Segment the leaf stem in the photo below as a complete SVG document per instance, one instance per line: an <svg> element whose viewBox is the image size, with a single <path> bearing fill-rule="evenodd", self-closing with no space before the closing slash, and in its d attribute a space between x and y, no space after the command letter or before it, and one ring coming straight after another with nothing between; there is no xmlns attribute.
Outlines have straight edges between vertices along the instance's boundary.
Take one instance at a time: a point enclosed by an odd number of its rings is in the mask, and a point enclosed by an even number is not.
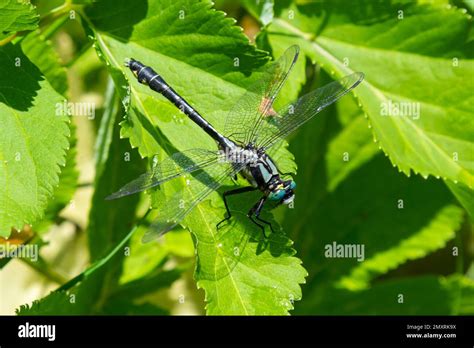
<svg viewBox="0 0 474 348"><path fill-rule="evenodd" d="M78 189L84 188L88 188L93 186L93 182L82 182L84 183L79 183L77 186Z"/></svg>
<svg viewBox="0 0 474 348"><path fill-rule="evenodd" d="M2 40L0 40L0 46L3 46L7 44L13 40L18 36L18 32L15 33L8 37Z"/></svg>

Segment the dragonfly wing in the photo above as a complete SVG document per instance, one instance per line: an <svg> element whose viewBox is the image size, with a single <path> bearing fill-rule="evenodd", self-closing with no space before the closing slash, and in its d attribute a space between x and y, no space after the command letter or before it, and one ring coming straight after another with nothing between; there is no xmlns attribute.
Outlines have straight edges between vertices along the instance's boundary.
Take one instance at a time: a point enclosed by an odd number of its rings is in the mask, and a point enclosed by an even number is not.
<svg viewBox="0 0 474 348"><path fill-rule="evenodd" d="M237 174L246 164L231 164L224 162L219 162L214 165L207 168L196 175L186 175L186 184L183 189L177 192L169 199L162 203L159 208L159 216L151 225L149 229L145 234L142 240L145 244L161 236L177 226L194 207L201 202L211 193L219 188L225 180Z"/></svg>
<svg viewBox="0 0 474 348"><path fill-rule="evenodd" d="M299 47L295 45L288 48L285 52L279 59L268 65L259 80L249 87L245 93L240 97L226 117L224 134L239 144L249 144L253 139L264 116L272 113L272 105L276 97L297 59L299 51Z"/></svg>
<svg viewBox="0 0 474 348"><path fill-rule="evenodd" d="M332 82L305 95L300 98L295 102L284 107L273 116L266 117L265 125L260 128L256 143L257 147L262 148L266 150L280 140L286 137L300 126L312 118L322 110L336 101L358 85L364 79L364 73L357 72Z"/></svg>
<svg viewBox="0 0 474 348"><path fill-rule="evenodd" d="M205 168L219 161L221 156L219 152L196 148L176 153L159 163L150 171L145 173L128 183L117 191L106 198L108 200L116 199L125 196L149 189L158 185L187 173L193 172L202 168Z"/></svg>

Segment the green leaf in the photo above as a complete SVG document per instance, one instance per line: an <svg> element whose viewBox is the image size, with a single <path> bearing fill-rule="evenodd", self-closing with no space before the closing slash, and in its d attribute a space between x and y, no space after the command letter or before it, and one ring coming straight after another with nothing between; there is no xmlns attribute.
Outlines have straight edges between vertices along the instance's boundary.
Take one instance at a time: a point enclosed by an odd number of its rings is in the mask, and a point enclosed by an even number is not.
<svg viewBox="0 0 474 348"><path fill-rule="evenodd" d="M189 265L178 267L168 271L164 271L161 264L159 268L140 278L121 285L116 289L112 295L113 300L120 297L124 299L136 298L158 290L164 288L169 288L175 281L179 279L183 272L183 271L187 269Z"/></svg>
<svg viewBox="0 0 474 348"><path fill-rule="evenodd" d="M116 115L122 111L117 103L117 94L118 94L110 80L109 79L106 91L105 99L106 103L105 102L106 107L100 121L99 130L98 128L96 141L94 145L94 152L95 154L94 159L96 171L95 177L97 182L102 177L111 153L111 145L114 138L114 131L116 127L117 118L119 117Z"/></svg>
<svg viewBox="0 0 474 348"><path fill-rule="evenodd" d="M308 295L308 307L301 307L301 314L314 314L314 305L310 304L311 301L318 301L318 314L325 315L472 315L474 311L474 282L464 277L456 276L445 277L425 276L420 276L407 279L388 280L382 283L375 284L372 288L358 291L350 291L346 289L334 288L326 291L332 295L325 297L323 301L314 297L322 294Z"/></svg>
<svg viewBox="0 0 474 348"><path fill-rule="evenodd" d="M106 314L125 315L133 314L142 315L160 315L169 314L163 309L157 307L147 302L143 303L144 296L150 295L162 289L169 289L175 281L182 277L184 271L190 269L190 263L178 266L170 270L164 270L163 267L166 259L162 259L161 265L156 266L147 274L134 280L121 285L111 294L104 306L103 310Z"/></svg>
<svg viewBox="0 0 474 348"><path fill-rule="evenodd" d="M335 108L330 108L311 124L303 128L293 140L290 147L297 159L299 170L296 180L299 188L295 202L295 208L287 213L284 225L297 242L296 247L310 273L305 295L311 299L303 302L297 309L297 313L326 313L325 301L334 294L334 288L360 289L369 287L375 277L382 275L408 261L421 258L445 246L447 242L453 239L463 220L463 210L452 204L452 197L442 183L433 179L425 180L419 177L407 178L393 170L388 161L379 154L365 162L354 167L334 189L331 184L339 174L328 170L329 164L336 159L324 149L333 148L333 143L339 143L342 135L346 134L347 128L341 129L334 114ZM364 246L363 262L358 262L355 257L337 258L326 257L325 252L334 243ZM317 139L312 149L308 149L308 139ZM341 310L345 305L346 298L340 298ZM346 165L355 159L351 158Z"/></svg>
<svg viewBox="0 0 474 348"><path fill-rule="evenodd" d="M55 90L62 95L65 95L68 88L66 69L60 65L60 58L52 46L50 41L46 40L42 34L38 31L35 31L28 34L21 42L22 49L25 54L40 70L45 76L48 81Z"/></svg>
<svg viewBox="0 0 474 348"><path fill-rule="evenodd" d="M132 228L132 223L135 219L135 210L138 199L135 197L106 204L104 200L111 190L110 186L115 184L116 180L125 180L130 179L127 175L133 176L138 175L136 171L138 155L129 153L131 161L126 161L129 146L126 142L118 138L119 127L115 121L122 112L118 99L111 83L106 100L107 107L104 112L99 131L96 148L101 155L97 158L96 165L98 169L94 185L96 189L93 197L88 226L90 251L92 263L86 270L62 286L54 292L37 302L29 310L26 306L19 314L67 314L89 314L101 312L103 306L112 292L117 288L123 258L125 253L125 246L137 228ZM73 303L70 299L71 295L75 295ZM116 214L120 214L118 219Z"/></svg>
<svg viewBox="0 0 474 348"><path fill-rule="evenodd" d="M49 201L42 220L35 225L36 232L45 232L50 225L50 224L54 222L58 215L67 205L71 203L72 198L76 190L78 182L79 173L76 167L76 161L77 149L76 147L77 141L75 133L76 127L71 122L71 129L70 146L66 154L66 164L65 166L59 175L59 185L54 189L53 198Z"/></svg>
<svg viewBox="0 0 474 348"><path fill-rule="evenodd" d="M19 47L9 44L0 48L0 112L2 116L2 126L0 130L0 164L2 168L0 172L0 186L6 188L0 192L0 235L7 236L12 228L21 229L26 222L32 224L37 220L41 218L55 187L59 181L60 165L65 166L65 152L68 146L69 129L67 116L58 109L58 105L62 103L62 97L52 88L39 71L23 53Z"/></svg>
<svg viewBox="0 0 474 348"><path fill-rule="evenodd" d="M337 105L339 115L343 114L348 119L342 130L332 140L329 145L325 155L327 166L327 176L329 180L327 184L328 191L332 191L351 174L350 173L369 161L379 152L379 150L372 139L371 132L363 115L358 109L356 104L349 98L343 98Z"/></svg>
<svg viewBox="0 0 474 348"><path fill-rule="evenodd" d="M159 243L142 243L142 238L148 227L143 225L131 239L129 247L129 255L124 261L122 274L120 280L121 284L135 280L147 275L155 269L160 264L168 259L172 255L188 258L194 256L194 247L190 235L187 230L174 231L165 235Z"/></svg>
<svg viewBox="0 0 474 348"><path fill-rule="evenodd" d="M189 233L185 230L177 230L172 233L166 234L164 237L165 242L163 244L163 248L167 250L170 254L185 258L194 257L195 253L193 242L191 237Z"/></svg>
<svg viewBox="0 0 474 348"><path fill-rule="evenodd" d="M17 315L83 315L94 314L96 310L95 306L96 302L100 299L98 289L101 283L97 276L102 270L101 266L107 266L117 250L114 250L112 253L100 260L101 265L93 264L82 273L61 287L51 292L46 296L39 300L35 300L30 304L21 305L16 311Z"/></svg>
<svg viewBox="0 0 474 348"><path fill-rule="evenodd" d="M342 286L349 289L358 289L368 287L370 280L397 267L406 261L423 257L434 251L444 247L449 240L453 239L455 235L455 231L459 229L463 220L463 211L454 205L447 205L438 212L426 226L422 227L418 232L400 242L400 243L385 251L379 252L359 265L353 268L348 276L344 276L338 283Z"/></svg>
<svg viewBox="0 0 474 348"><path fill-rule="evenodd" d="M123 261L123 268L119 283L121 284L133 281L142 278L151 272L168 259L169 253L163 246L161 243L142 243L142 238L148 227L146 226L141 226L131 239L129 246L128 245L129 251L128 255Z"/></svg>
<svg viewBox="0 0 474 348"><path fill-rule="evenodd" d="M21 42L21 47L24 53L38 68L57 92L64 95L68 87L66 69L61 66L59 57L49 41L44 38L39 31L33 31L26 36ZM37 232L44 232L57 217L58 213L69 203L76 189L79 173L76 169L76 156L77 152L76 145L75 128L73 124L70 124L71 132L70 144L66 154L66 164L59 176L59 185L54 189L54 193L52 198L49 202L42 220L37 224L35 228Z"/></svg>
<svg viewBox="0 0 474 348"><path fill-rule="evenodd" d="M411 170L424 176L431 175L463 183L472 188L473 184L474 156L472 151L474 130L473 115L474 99L470 91L474 89L474 80L466 78L474 73L474 61L463 58L468 55L465 40L470 25L468 16L456 10L432 6L394 5L385 9L368 7L367 13L351 14L348 7L339 4L329 5L325 3L291 8L281 12L280 18L274 20L268 29L269 42L273 45L299 44L306 55L318 63L328 72L340 77L355 71L365 72L365 81L353 91L367 115L375 137L386 154L408 176ZM414 108L419 107L419 116L415 109L403 116L383 115L383 110L393 103L403 103ZM403 12L403 20L397 18L397 12L400 8ZM332 11L324 17L325 6L329 6ZM293 10L293 16L288 15Z"/></svg>
<svg viewBox="0 0 474 348"><path fill-rule="evenodd" d="M89 250L92 261L100 260L129 233L135 220L135 214L139 200L139 196L132 196L113 201L104 201L106 197L118 187L138 176L143 170L143 164L135 150L131 151L127 141L119 139L119 127L116 121L123 112L113 85L109 80L106 102L107 107L102 117L96 145L97 152L96 163L97 173L94 183L95 188L89 218L88 232ZM104 267L89 276L92 284L88 290L95 299L92 311L100 312L105 301L113 290L117 288L122 270L122 263L127 250L122 248L121 252L114 254L111 261Z"/></svg>
<svg viewBox="0 0 474 348"><path fill-rule="evenodd" d="M127 142L118 138L119 128L116 121L122 111L115 93L111 91L107 101L108 107L104 113L98 135L96 150L101 156L97 157L96 165L98 169L94 185L95 189L90 213L88 230L91 259L95 260L102 257L104 253L129 231L135 219L135 212L138 202L138 196L132 196L112 201L105 201L105 197L122 185L139 175L143 170L143 164L138 155L135 151L131 152ZM113 83L109 87L113 91ZM107 151L108 155L104 155Z"/></svg>
<svg viewBox="0 0 474 348"><path fill-rule="evenodd" d="M121 298L113 301L105 303L104 314L109 315L146 315L155 316L159 315L161 316L170 314L165 310L153 304L147 302L138 304L126 299Z"/></svg>
<svg viewBox="0 0 474 348"><path fill-rule="evenodd" d="M447 181L446 183L449 188L454 195L469 214L472 220L474 220L474 195L473 190L469 188L464 184L458 183L457 184Z"/></svg>
<svg viewBox="0 0 474 348"><path fill-rule="evenodd" d="M472 0L466 0L462 1L462 2L465 8L469 10L471 14L474 12L474 1Z"/></svg>
<svg viewBox="0 0 474 348"><path fill-rule="evenodd" d="M196 107L217 129L223 129L225 117L237 98L245 92L245 87L259 77L259 71L268 60L267 54L255 48L234 24L234 20L225 17L224 13L213 10L211 2L177 1L152 1L145 8L144 3L131 4L123 1L113 5L126 10L113 15L103 9L110 7L111 1L101 1L86 10L88 21L99 55L107 64L128 111L127 117L122 123L121 137L128 137L133 147L137 147L141 156L161 160L170 153L195 147L215 149L215 142L183 115L169 102L146 87L137 83L135 77L123 65L124 59L132 57L152 66L192 105ZM283 236L270 244L269 249L280 249L279 255L273 255L267 250L256 255L258 243L246 242L256 227L241 219L232 225L231 231L217 235L216 225L224 216L223 202L214 195L214 207L204 202L193 210L184 223L193 233L198 258L195 275L199 285L205 289L209 314L261 314L265 313L286 314L292 307L291 301L299 299L301 292L299 285L304 281L305 271L289 246L291 242ZM243 242L246 246L244 254L235 269L227 270L226 261L217 255L222 252L219 241L226 243L225 248L231 247L231 252ZM227 307L216 305L217 301L230 301L230 297L222 298L220 294L228 290L243 297L243 306ZM290 155L283 146L275 155L291 171L295 166ZM185 187L179 179L164 186L160 198L164 200L170 192ZM268 275L262 274L255 270L252 276L245 278L244 269L257 265L264 266ZM273 307L262 304L261 299L264 293ZM252 202L246 201L248 210Z"/></svg>
<svg viewBox="0 0 474 348"><path fill-rule="evenodd" d="M434 180L408 179L393 171L385 159L378 156L355 171L331 193L327 192L316 195L309 189L298 191L298 200L295 210L288 213L284 224L297 238L297 245L305 264L311 265L312 272L320 272L325 269L333 281L338 281L343 276L360 267L365 272L372 268L375 274L383 273L410 259L422 257L431 252L444 246L446 242L454 238L454 233L460 226L463 214L461 209L451 204L452 198L442 184ZM343 244L363 244L365 249L365 261L360 263L354 258L339 260L325 257L325 247L335 242ZM324 162L315 162L311 165L303 163L306 159L301 158L300 173L312 173L312 166L324 166ZM297 181L300 188L312 187L313 177L298 175ZM297 213L300 206L306 207L305 215L301 215ZM378 257L385 263L376 264L372 260ZM316 229L318 234L310 233ZM393 258L389 256L395 254Z"/></svg>
<svg viewBox="0 0 474 348"><path fill-rule="evenodd" d="M17 0L0 0L0 40L12 33L19 31L32 30L36 29L38 26L39 17L36 12L34 6L27 2L21 2Z"/></svg>
<svg viewBox="0 0 474 348"><path fill-rule="evenodd" d="M66 292L52 292L47 296L40 300L33 301L31 305L26 304L21 306L16 310L16 314L20 316L37 315L66 315L71 314L70 302L68 296Z"/></svg>
<svg viewBox="0 0 474 348"><path fill-rule="evenodd" d="M252 230L251 222L242 214L234 214L239 221L232 226L216 231L215 226L222 219L222 215L215 213L215 209L210 209L205 202L198 206L187 221L197 240L196 244L198 260L194 278L198 281L198 287L206 289L206 310L209 315L286 315L293 307L293 302L301 299L301 290L299 284L304 283L307 272L301 265L301 260L294 257L295 251L290 245L294 244L285 236L281 234L271 234L268 245L262 245L262 240L256 241L246 234ZM246 226L244 231L241 226Z"/></svg>
<svg viewBox="0 0 474 348"><path fill-rule="evenodd" d="M98 287L101 283L98 279L97 275L101 273L102 268L95 268L94 264L83 273L79 276L82 276L79 282L74 284L72 287L65 289L60 288L51 292L42 299L33 301L30 305L26 304L19 307L16 311L17 315L21 316L48 315L89 315L98 312L95 306L97 301L101 300L97 291ZM109 265L108 261L114 258L109 258L104 265Z"/></svg>
<svg viewBox="0 0 474 348"><path fill-rule="evenodd" d="M294 256L295 250L291 248L292 242L281 233L271 235L268 243L263 242L260 229L256 231L255 227L245 215L249 208L249 203L258 200L258 193L242 195L242 199L229 199L233 216L229 223L216 230L216 224L224 218L225 210L222 201L217 193L212 193L210 201L203 202L193 209L181 224L191 231L195 242L197 260L194 276L198 286L206 291L206 313L210 315L283 315L293 308L293 302L301 299L301 290L299 284L304 283L307 272L301 265L301 261ZM152 196L154 201L160 202L168 191L182 187L181 182L185 179L178 179L163 185L162 189ZM269 216L269 211L264 211L263 218L271 222L276 232L280 230L277 223ZM189 186L184 185L184 191Z"/></svg>

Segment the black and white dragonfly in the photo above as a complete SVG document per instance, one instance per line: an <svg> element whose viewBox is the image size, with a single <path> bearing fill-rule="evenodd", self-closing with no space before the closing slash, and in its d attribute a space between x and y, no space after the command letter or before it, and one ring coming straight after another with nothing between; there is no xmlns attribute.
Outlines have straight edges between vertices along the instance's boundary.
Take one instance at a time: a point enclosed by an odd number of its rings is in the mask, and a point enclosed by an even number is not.
<svg viewBox="0 0 474 348"><path fill-rule="evenodd" d="M217 149L211 150L197 148L176 153L157 164L153 169L127 184L106 199L114 199L152 188L171 180L192 172L194 181L169 199L161 210L158 219L153 222L142 240L146 242L160 236L174 228L191 210L211 193L219 188L227 178L241 174L251 185L227 191L222 195L227 212L222 221L217 224L216 229L232 217L227 198L228 196L256 190L261 190L262 197L249 209L247 216L265 233L265 228L273 230L269 222L261 218L260 214L266 202L271 201L276 205L293 203L296 184L292 179L284 180L287 175L280 172L277 166L267 153L269 149L328 106L357 86L364 78L363 73L357 72L330 83L303 96L295 102L275 111L273 104L298 57L299 47L295 45L288 48L280 58L269 65L258 82L252 85L236 103L227 116L223 133L219 132L208 122L151 68L134 59L127 60L126 64L139 81L168 99L211 137L217 142Z"/></svg>

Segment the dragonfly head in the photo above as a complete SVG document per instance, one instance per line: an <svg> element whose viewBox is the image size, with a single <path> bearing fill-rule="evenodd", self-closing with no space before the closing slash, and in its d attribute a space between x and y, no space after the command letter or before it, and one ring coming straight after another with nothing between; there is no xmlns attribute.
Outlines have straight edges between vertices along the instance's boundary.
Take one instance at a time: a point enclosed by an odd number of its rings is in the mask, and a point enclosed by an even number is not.
<svg viewBox="0 0 474 348"><path fill-rule="evenodd" d="M288 180L282 182L273 189L268 196L269 199L274 201L278 201L283 204L287 204L285 205L291 204L294 200L295 195L293 190L296 186L296 183L292 180Z"/></svg>

